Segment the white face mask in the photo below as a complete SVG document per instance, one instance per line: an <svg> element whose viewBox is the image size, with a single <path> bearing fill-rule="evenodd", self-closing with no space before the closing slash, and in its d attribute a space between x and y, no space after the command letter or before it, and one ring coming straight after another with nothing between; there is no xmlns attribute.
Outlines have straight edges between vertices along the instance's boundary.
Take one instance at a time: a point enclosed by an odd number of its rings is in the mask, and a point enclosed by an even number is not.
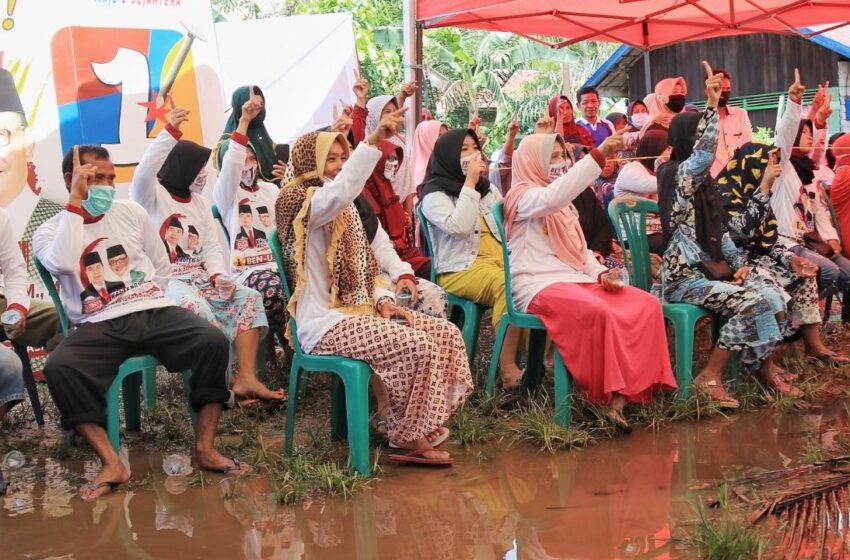
<svg viewBox="0 0 850 560"><path fill-rule="evenodd" d="M205 186L207 177L207 172L204 168L198 175L194 181L189 188L190 192L197 194L201 194Z"/></svg>
<svg viewBox="0 0 850 560"><path fill-rule="evenodd" d="M637 128L642 128L648 122L649 118L649 113L634 113L631 117L631 121L633 125Z"/></svg>
<svg viewBox="0 0 850 560"><path fill-rule="evenodd" d="M251 164L253 165L243 166L241 173L241 183L243 186L252 187L256 176L257 168L257 164Z"/></svg>
<svg viewBox="0 0 850 560"><path fill-rule="evenodd" d="M471 154L465 157L460 159L461 172L466 176L470 165L476 158L480 157L480 152L476 151Z"/></svg>
<svg viewBox="0 0 850 560"><path fill-rule="evenodd" d="M562 162L549 165L549 182L551 183L563 175L568 171L571 162L569 160L565 160Z"/></svg>
<svg viewBox="0 0 850 560"><path fill-rule="evenodd" d="M384 172L384 176L387 180L392 181L394 180L397 173L399 167L399 163L397 159L388 159L385 164Z"/></svg>
<svg viewBox="0 0 850 560"><path fill-rule="evenodd" d="M321 176L320 179L323 184L327 184L333 181L333 179L329 177L325 176Z"/></svg>

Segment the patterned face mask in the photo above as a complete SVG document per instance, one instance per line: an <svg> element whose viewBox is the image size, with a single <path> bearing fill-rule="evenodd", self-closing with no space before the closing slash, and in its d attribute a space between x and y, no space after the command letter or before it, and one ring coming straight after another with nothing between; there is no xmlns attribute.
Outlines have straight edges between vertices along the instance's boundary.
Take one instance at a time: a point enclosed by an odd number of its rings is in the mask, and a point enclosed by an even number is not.
<svg viewBox="0 0 850 560"><path fill-rule="evenodd" d="M570 167L570 161L565 159L564 161L554 164L550 164L549 169L549 182L551 183L566 173Z"/></svg>
<svg viewBox="0 0 850 560"><path fill-rule="evenodd" d="M480 157L480 152L476 151L469 155L465 157L460 159L461 172L465 175L467 175L470 164L477 158Z"/></svg>
<svg viewBox="0 0 850 560"><path fill-rule="evenodd" d="M241 185L248 187L252 187L254 183L256 177L257 169L257 164L251 164L242 168L241 175Z"/></svg>
<svg viewBox="0 0 850 560"><path fill-rule="evenodd" d="M396 175L398 171L399 165L397 158L388 158L385 164L384 171L384 177L390 181L394 180Z"/></svg>

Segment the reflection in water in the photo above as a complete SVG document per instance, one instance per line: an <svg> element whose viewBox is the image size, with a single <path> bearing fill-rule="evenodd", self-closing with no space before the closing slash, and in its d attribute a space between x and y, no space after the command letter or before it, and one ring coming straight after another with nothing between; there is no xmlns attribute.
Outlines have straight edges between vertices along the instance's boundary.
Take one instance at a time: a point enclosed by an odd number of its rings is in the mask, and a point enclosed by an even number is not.
<svg viewBox="0 0 850 560"><path fill-rule="evenodd" d="M846 414L829 410L822 415L790 416L755 414L673 426L657 434L641 431L582 451L549 455L524 446L487 450L494 459L478 462L481 455L455 450L456 466L448 471L385 466L385 478L352 499L315 500L296 507L278 507L266 479L209 477L213 482L202 487L189 487L185 478L164 476L160 457L137 452L129 457L137 481L149 476L153 482L139 490L119 492L91 505L76 499L77 478L68 483L69 473L90 470L93 466L47 460L43 465L33 464L13 473L13 491L3 499L0 521L4 558L98 557L145 559L180 557L186 558L305 559L545 559L556 558L585 559L687 558L689 552L676 549L670 540L678 525L694 518L691 502L696 491L712 486L716 480L760 469L776 469L797 461L805 441L814 433L828 434L847 425Z"/></svg>

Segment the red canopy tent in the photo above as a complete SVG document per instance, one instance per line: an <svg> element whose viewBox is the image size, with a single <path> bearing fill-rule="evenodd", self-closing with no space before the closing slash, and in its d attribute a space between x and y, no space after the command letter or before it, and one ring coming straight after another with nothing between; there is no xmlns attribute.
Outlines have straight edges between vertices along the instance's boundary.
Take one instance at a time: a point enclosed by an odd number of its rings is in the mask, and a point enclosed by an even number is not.
<svg viewBox="0 0 850 560"><path fill-rule="evenodd" d="M850 24L850 0L592 0L568 3L561 0L416 0L416 20L421 28L460 27L500 32L510 32L557 48L585 40L606 41L624 43L646 50L663 47L677 42L751 33L799 33L798 28L829 25L824 31ZM540 37L563 37L563 42L546 41Z"/></svg>

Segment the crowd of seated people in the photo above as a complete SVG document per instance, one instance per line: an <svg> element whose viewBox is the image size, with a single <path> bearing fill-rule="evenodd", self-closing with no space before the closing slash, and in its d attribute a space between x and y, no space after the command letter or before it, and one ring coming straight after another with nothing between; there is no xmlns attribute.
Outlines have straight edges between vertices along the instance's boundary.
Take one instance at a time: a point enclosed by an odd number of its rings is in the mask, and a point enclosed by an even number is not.
<svg viewBox="0 0 850 560"><path fill-rule="evenodd" d="M128 200L115 200L116 169L106 148L77 145L61 161L69 200L32 236L32 254L60 285L61 304L73 327L61 342L55 309L29 301L27 263L15 244L7 215L0 210L3 327L8 339L51 350L43 371L63 427L82 436L100 458L101 470L79 490L83 500L94 500L130 479L106 432L106 394L123 360L149 353L171 372L189 371L189 403L198 416L194 457L199 468L222 473L247 473L252 467L215 449L215 432L223 410L234 406L283 405L288 395L258 379L258 351L270 334L293 345L293 330L304 352L361 359L372 369L371 385L377 405L372 428L386 435L393 461L426 465L452 465L453 457L440 446L451 437L446 422L473 392L473 378L461 330L448 320L448 293L490 309L493 328L506 319L509 286L515 307L540 319L580 391L616 425L628 429L625 407L678 387L669 356L662 303L693 303L711 312L719 323L712 353L692 381L699 395L726 409L740 406L724 387L722 373L733 355L766 389L799 396L795 373L778 358L784 346L801 338L807 359L820 368L844 367L850 360L825 345L821 336L821 299L850 290L850 136L828 136L832 108L827 85L820 86L806 115L801 104L806 88L797 72L772 146L753 143L747 111L729 105L732 83L730 74L705 64L705 110L687 107L688 85L681 76L660 80L652 94L602 118L598 91L584 87L573 101L559 94L524 138L516 114L498 151L488 160L476 113L466 128L453 129L429 116L413 130L410 152L401 126L416 84L406 84L398 95L369 96L369 83L358 75L354 87L355 105L342 107L330 128L304 134L293 143L289 161L282 161L264 124L267 100L258 86L242 86L232 94L230 117L218 144L211 149L182 138L181 128L191 114L173 101L167 124L148 147L133 175ZM646 221L646 239L658 266L655 292L631 287L622 267L631 239L617 239L607 207L629 198L650 199L659 205ZM515 392L525 385L523 330L509 325L498 361L502 389ZM0 419L24 398L20 359L0 345ZM280 240L283 269L278 267L269 237ZM205 190L210 159L218 172L212 188ZM498 231L496 205L503 207L505 238ZM18 101L0 111L24 118ZM429 233L434 254L428 254L419 228ZM0 90L5 91L11 76L0 71ZM510 284L506 282L504 254L510 259Z"/></svg>

